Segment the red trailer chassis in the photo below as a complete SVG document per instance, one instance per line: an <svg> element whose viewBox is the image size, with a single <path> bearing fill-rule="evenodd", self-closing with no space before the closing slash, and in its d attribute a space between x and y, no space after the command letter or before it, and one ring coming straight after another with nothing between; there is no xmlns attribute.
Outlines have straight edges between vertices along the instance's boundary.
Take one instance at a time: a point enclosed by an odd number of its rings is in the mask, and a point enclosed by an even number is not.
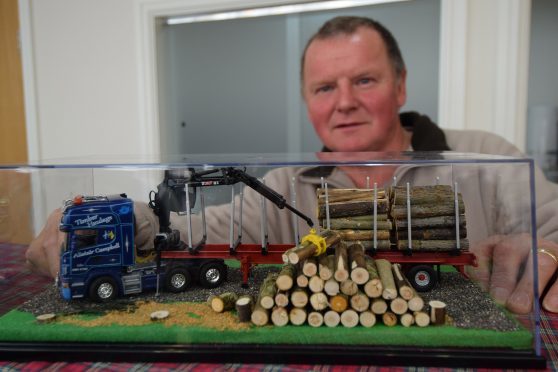
<svg viewBox="0 0 558 372"><path fill-rule="evenodd" d="M198 250L166 251L161 251L161 259L165 260L200 259L230 259L239 261L242 275L242 283L245 287L248 283L250 271L253 265L262 264L283 264L282 254L287 250L294 246L291 244L268 244L267 249L263 249L261 244L240 244L232 251L229 244L206 244ZM409 271L413 267L418 265L427 266L431 266L450 265L454 267L462 274L466 277L465 266L477 266L476 256L472 253L468 251L462 251L457 254L453 254L450 252L426 252L416 251L409 255L404 251L378 251L372 256L375 258L383 258L393 263L400 263L405 271Z"/></svg>

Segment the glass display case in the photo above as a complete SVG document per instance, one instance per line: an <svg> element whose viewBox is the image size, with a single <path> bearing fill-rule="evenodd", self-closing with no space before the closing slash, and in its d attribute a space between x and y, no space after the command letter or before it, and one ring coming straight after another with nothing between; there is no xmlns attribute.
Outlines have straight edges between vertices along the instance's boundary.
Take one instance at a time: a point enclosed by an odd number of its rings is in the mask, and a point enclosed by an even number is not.
<svg viewBox="0 0 558 372"><path fill-rule="evenodd" d="M345 153L180 156L166 159L68 159L24 165L0 165L0 285L0 355L5 359L171 361L219 361L236 362L422 365L545 368L541 353L536 244L537 220L534 165L530 159L475 154L417 153ZM490 279L503 264L514 279L506 284L510 293L525 282L533 305L506 303ZM40 244L28 245L47 224Z"/></svg>

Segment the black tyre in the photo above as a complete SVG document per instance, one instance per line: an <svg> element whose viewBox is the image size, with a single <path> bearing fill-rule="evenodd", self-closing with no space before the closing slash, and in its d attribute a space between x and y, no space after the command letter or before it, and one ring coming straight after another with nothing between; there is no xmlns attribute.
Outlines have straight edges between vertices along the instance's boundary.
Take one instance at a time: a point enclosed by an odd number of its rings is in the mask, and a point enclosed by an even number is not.
<svg viewBox="0 0 558 372"><path fill-rule="evenodd" d="M192 277L190 271L185 267L174 267L169 270L166 275L165 280L165 285L167 290L171 292L176 293L184 291L189 287L192 281Z"/></svg>
<svg viewBox="0 0 558 372"><path fill-rule="evenodd" d="M112 277L107 276L103 277L99 277L93 281L89 288L89 296L93 301L98 302L109 302L116 298L118 294L118 289L117 285L115 281Z"/></svg>
<svg viewBox="0 0 558 372"><path fill-rule="evenodd" d="M218 262L211 262L203 265L200 270L199 275L199 281L200 285L206 288L213 288L218 287L221 283L225 281L227 276L227 267L225 264Z"/></svg>
<svg viewBox="0 0 558 372"><path fill-rule="evenodd" d="M418 265L413 267L408 271L407 276L412 286L419 292L425 292L429 291L434 288L437 282L437 274L433 267L428 265Z"/></svg>

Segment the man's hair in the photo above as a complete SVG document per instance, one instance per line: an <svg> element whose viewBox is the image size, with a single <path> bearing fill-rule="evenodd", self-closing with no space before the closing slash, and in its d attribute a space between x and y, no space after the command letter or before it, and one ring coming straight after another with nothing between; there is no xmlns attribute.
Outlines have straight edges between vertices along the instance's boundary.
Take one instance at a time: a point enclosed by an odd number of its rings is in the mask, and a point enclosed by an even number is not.
<svg viewBox="0 0 558 372"><path fill-rule="evenodd" d="M307 50L313 41L326 39L341 35L351 35L357 32L359 28L364 27L378 32L386 47L389 59L397 78L401 77L405 68L405 64L400 50L396 40L390 31L378 22L369 18L352 16L340 16L331 19L322 25L322 26L308 41L303 52L301 60L300 81L304 82L304 65Z"/></svg>

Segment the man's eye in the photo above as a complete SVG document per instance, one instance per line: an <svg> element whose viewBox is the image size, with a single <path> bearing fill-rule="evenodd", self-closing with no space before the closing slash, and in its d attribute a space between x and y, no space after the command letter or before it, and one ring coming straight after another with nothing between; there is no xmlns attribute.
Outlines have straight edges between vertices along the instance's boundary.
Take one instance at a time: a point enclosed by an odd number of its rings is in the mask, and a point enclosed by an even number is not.
<svg viewBox="0 0 558 372"><path fill-rule="evenodd" d="M364 77L366 78L361 78L356 82L360 85L365 85L370 84L374 81L373 80L372 78Z"/></svg>
<svg viewBox="0 0 558 372"><path fill-rule="evenodd" d="M325 86L321 86L316 89L316 93L325 93L330 91L334 88L330 85L323 85Z"/></svg>

